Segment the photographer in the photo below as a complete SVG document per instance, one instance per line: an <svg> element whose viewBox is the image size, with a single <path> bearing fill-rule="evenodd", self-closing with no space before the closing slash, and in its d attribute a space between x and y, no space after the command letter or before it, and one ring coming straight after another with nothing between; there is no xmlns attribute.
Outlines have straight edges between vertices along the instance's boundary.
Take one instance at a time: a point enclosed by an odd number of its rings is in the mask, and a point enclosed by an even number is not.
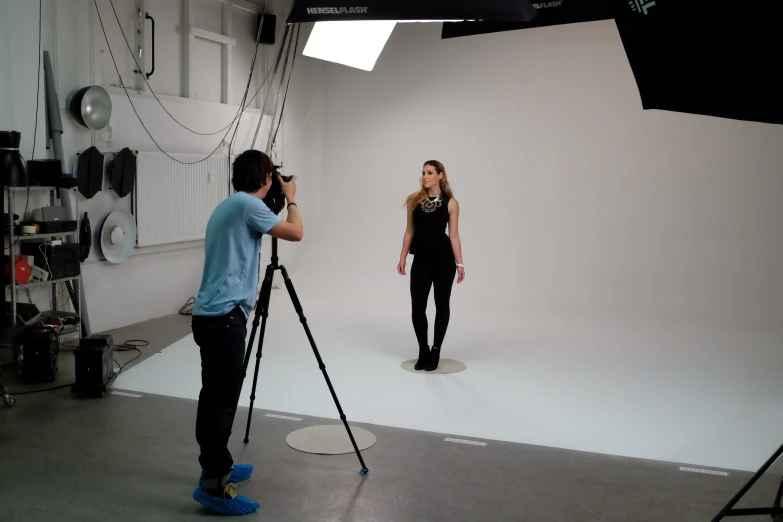
<svg viewBox="0 0 783 522"><path fill-rule="evenodd" d="M303 224L295 202L296 180L294 176L287 184L278 174L277 178L287 202L288 210L287 221L283 221L263 201L272 187L274 166L270 158L260 151L250 150L238 155L233 165L232 183L236 192L216 207L207 224L205 244L205 261L201 284L193 310L192 328L195 342L200 348L202 364L202 386L199 398L196 425L196 436L200 449L199 461L203 469L199 486L192 497L200 503L223 514L236 515L248 514L258 509L257 503L234 492L233 484L248 479L254 467L248 464L234 464L227 446L241 390L248 317L257 302L260 242L262 233L287 241L301 241L303 237Z"/></svg>

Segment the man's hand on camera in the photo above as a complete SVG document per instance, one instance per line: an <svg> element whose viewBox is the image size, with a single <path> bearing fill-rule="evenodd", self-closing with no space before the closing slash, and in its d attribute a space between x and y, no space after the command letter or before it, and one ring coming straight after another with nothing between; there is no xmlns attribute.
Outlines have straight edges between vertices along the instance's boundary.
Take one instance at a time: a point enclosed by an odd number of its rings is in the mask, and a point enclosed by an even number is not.
<svg viewBox="0 0 783 522"><path fill-rule="evenodd" d="M302 219L297 206L288 206L287 218L285 222L280 222L268 232L270 236L289 241L302 241L304 233ZM294 175L287 184L279 175L278 180L280 183L281 189L289 205L295 203L296 189L296 178Z"/></svg>
<svg viewBox="0 0 783 522"><path fill-rule="evenodd" d="M285 183L280 175L278 175L279 183L280 181L282 191L288 202L291 203L295 202L296 190L296 183L297 177L293 176L289 182Z"/></svg>

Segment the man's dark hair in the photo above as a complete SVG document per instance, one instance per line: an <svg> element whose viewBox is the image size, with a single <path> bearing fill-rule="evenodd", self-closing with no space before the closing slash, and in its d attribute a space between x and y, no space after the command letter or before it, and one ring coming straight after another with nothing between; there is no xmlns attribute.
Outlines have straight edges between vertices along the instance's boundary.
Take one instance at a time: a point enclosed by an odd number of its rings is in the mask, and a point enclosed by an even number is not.
<svg viewBox="0 0 783 522"><path fill-rule="evenodd" d="M248 150L237 156L233 164L233 171L232 182L234 190L238 192L241 191L251 193L258 191L265 185L267 174L272 174L274 166L267 154L257 150Z"/></svg>

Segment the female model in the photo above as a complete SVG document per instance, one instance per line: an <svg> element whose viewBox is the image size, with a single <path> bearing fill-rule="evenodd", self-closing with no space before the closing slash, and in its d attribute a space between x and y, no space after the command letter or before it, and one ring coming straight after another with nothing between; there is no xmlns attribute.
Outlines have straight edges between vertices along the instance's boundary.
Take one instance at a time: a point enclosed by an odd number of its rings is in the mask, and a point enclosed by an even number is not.
<svg viewBox="0 0 783 522"><path fill-rule="evenodd" d="M405 275L407 255L411 254L415 256L411 268L410 287L412 306L412 320L419 347L419 357L415 366L416 370L434 371L438 367L441 349L450 318L450 297L456 268L459 284L465 279L458 228L459 206L451 191L444 166L439 161L428 161L423 168L420 191L412 194L407 198L407 225L398 270L398 274ZM434 341L431 351L428 345L428 325L426 310L430 289L433 285L436 310ZM448 235L445 230L448 224Z"/></svg>

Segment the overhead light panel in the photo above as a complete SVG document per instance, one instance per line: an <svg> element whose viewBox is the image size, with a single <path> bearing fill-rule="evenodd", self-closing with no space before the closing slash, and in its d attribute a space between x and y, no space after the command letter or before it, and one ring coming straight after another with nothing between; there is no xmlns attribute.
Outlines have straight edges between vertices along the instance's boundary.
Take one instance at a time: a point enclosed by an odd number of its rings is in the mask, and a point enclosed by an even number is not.
<svg viewBox="0 0 783 522"><path fill-rule="evenodd" d="M539 15L529 0L296 0L287 23L303 23L316 22L304 50L303 55L369 71L373 69L397 22L447 22L480 20L514 22L530 22Z"/></svg>
<svg viewBox="0 0 783 522"><path fill-rule="evenodd" d="M396 24L396 21L368 21L360 22L338 21L316 23L313 29L303 52L305 56L332 62L368 71L372 71Z"/></svg>

